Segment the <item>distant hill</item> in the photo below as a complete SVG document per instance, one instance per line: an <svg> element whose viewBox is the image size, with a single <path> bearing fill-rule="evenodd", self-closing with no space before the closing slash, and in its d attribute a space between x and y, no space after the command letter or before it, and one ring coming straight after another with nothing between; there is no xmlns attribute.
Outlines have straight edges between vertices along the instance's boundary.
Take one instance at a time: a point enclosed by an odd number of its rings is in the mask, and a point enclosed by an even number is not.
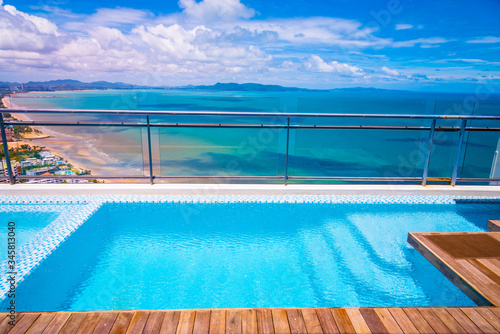
<svg viewBox="0 0 500 334"><path fill-rule="evenodd" d="M204 85L179 87L181 89L198 90L205 90L228 91L318 91L314 90L294 87L285 87L277 85L266 85L254 83L246 83L242 84L234 83L219 83L219 82L213 85Z"/></svg>
<svg viewBox="0 0 500 334"><path fill-rule="evenodd" d="M39 81L30 81L26 83L23 83L24 91L34 91L77 90L91 90L114 89L144 89L159 88L157 87L141 86L128 84L120 82L113 83L104 81L99 81L87 83L76 80L66 79L59 79L61 80ZM0 82L0 89L10 89L10 87L14 87L21 88L21 83L15 82Z"/></svg>
<svg viewBox="0 0 500 334"><path fill-rule="evenodd" d="M82 89L127 89L139 87L137 86L120 82L112 83L104 81L100 81L88 83L81 82L77 80L64 79L66 80L54 80L41 82L37 82L31 81L24 84L24 87L27 89L41 87L50 87L55 90L66 89L73 89L77 90Z"/></svg>

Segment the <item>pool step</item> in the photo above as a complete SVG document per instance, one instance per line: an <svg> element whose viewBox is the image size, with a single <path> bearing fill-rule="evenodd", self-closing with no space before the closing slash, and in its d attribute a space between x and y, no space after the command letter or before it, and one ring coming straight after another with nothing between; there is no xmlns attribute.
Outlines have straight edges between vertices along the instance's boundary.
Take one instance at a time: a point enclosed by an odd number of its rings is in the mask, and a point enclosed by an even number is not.
<svg viewBox="0 0 500 334"><path fill-rule="evenodd" d="M408 239L409 243L477 304L483 306L493 305L500 306L500 232L475 232L473 233L408 233Z"/></svg>

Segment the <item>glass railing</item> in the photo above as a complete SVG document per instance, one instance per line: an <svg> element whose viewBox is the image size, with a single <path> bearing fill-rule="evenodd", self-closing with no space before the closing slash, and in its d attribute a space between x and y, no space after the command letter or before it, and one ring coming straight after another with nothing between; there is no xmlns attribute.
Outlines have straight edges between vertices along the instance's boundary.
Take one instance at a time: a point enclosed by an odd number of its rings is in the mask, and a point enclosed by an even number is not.
<svg viewBox="0 0 500 334"><path fill-rule="evenodd" d="M418 184L441 183L454 185L458 183L497 184L500 180L500 161L498 157L500 132L500 116L487 115L354 114L280 112L174 111L142 111L43 109L18 110L2 109L2 114L13 114L2 118L2 179L10 183L25 182L97 182L103 180L145 182L197 182L216 183L239 182L296 183L403 183ZM4 144L10 149L3 153Z"/></svg>

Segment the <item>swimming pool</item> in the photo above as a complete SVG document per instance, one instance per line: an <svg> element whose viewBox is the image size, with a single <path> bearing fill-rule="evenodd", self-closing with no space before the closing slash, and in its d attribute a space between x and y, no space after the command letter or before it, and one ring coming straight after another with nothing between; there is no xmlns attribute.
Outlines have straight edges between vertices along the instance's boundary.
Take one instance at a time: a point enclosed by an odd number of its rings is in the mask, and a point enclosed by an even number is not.
<svg viewBox="0 0 500 334"><path fill-rule="evenodd" d="M15 240L17 247L20 247L33 238L42 230L59 216L60 213L55 206L40 206L36 207L27 205L5 205L0 207L0 248L2 251L0 254L0 264L7 259L8 233L9 226L13 228Z"/></svg>
<svg viewBox="0 0 500 334"><path fill-rule="evenodd" d="M500 205L495 202L485 203L472 198L458 202L452 197L373 196L225 196L211 198L207 196L147 196L115 197L101 198L101 204L95 213L34 270L18 287L18 311L103 310L205 308L341 306L464 306L475 304L440 273L406 242L407 232L485 231L487 220L500 217Z"/></svg>

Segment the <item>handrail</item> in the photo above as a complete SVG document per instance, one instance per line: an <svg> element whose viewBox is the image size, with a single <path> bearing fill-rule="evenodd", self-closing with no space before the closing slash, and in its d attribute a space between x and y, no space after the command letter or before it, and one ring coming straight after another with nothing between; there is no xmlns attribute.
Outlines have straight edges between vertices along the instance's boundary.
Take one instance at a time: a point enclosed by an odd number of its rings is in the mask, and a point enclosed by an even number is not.
<svg viewBox="0 0 500 334"><path fill-rule="evenodd" d="M380 118L411 119L435 119L458 120L500 120L500 115L433 115L407 114L363 114L341 113L304 113L258 112L237 112L215 111L174 111L152 110L137 111L131 110L112 110L90 109L26 109L4 108L0 110L1 113L45 113L84 114L99 114L147 116L145 115L168 116L219 116L232 117L236 116L247 117L276 117L319 118Z"/></svg>
<svg viewBox="0 0 500 334"><path fill-rule="evenodd" d="M151 111L121 110L77 109L25 109L3 108L0 112L0 123L3 146L7 146L5 131L6 126L93 126L134 127L145 128L147 132L147 144L149 164L149 176L90 176L90 178L115 179L142 179L149 178L152 185L155 179L210 179L233 180L281 180L286 185L289 180L300 180L314 181L325 180L329 181L378 182L419 182L423 185L427 184L428 180L435 181L428 176L428 171L434 133L440 131L459 132L459 139L456 150L452 175L447 178L442 178L454 186L457 181L468 182L498 182L500 179L489 179L479 178L475 179L458 177L458 167L460 160L465 132L486 131L500 132L500 126L495 127L487 126L467 126L468 121L478 120L491 121L500 121L500 115L429 115L407 114L351 114L319 113L241 112L207 111ZM290 131L298 129L371 130L386 130L429 131L429 136L423 172L422 177L362 177L316 176L290 176L288 172ZM172 127L195 128L271 128L286 129L286 139L285 168L284 175L274 176L257 176L253 175L235 176L223 176L211 175L195 176L191 175L165 176L153 174L153 163L151 141L151 128L169 128ZM32 121L3 121L4 113L21 114L54 114L140 116L145 117L145 122L106 122ZM292 118L319 118L338 119L342 118L365 119L410 119L431 120L431 126L399 125L356 125L322 124L289 124ZM246 117L250 118L261 117L275 117L272 124L255 124L237 123L232 119L233 124L223 123L181 123L151 122L150 116L186 116ZM89 176L21 176L17 178L50 179L68 179L89 178ZM12 173L8 150L6 150L6 160L8 177L0 176L0 180L8 178L13 185L16 178ZM436 120L461 121L460 125L436 126Z"/></svg>

